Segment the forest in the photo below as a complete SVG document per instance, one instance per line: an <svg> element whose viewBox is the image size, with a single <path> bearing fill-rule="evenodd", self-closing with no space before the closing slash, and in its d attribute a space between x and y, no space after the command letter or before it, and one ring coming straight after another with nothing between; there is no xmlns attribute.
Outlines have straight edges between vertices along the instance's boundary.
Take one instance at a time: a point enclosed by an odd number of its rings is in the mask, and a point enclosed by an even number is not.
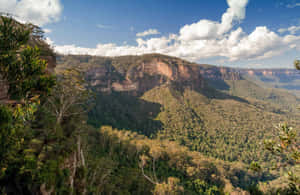
<svg viewBox="0 0 300 195"><path fill-rule="evenodd" d="M0 144L0 194L153 194L157 195L194 194L300 194L299 112L295 109L299 102L297 97L284 90L272 89L266 90L257 84L234 73L221 71L214 66L194 64L181 59L157 54L152 54L141 56L106 57L61 55L56 53L46 42L41 28L31 24L23 24L8 16L1 16L0 21ZM196 73L203 71L206 76ZM297 60L294 65L300 65Z"/></svg>

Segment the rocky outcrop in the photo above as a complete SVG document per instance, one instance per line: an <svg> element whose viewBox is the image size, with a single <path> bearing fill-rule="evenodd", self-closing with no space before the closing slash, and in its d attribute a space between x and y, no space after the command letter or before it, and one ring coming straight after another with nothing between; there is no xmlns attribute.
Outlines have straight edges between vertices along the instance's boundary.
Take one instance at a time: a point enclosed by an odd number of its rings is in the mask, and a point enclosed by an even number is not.
<svg viewBox="0 0 300 195"><path fill-rule="evenodd" d="M106 92L118 91L119 92L133 92L137 94L142 93L148 90L157 86L165 84L185 82L190 84L190 87L197 88L203 88L205 82L203 76L200 71L199 66L191 66L178 63L171 63L157 58L153 58L152 60L147 62L143 62L137 65L130 68L125 72L120 73L113 67L109 67L101 66L99 67L95 66L89 69L87 73L87 79L91 85L99 91Z"/></svg>
<svg viewBox="0 0 300 195"><path fill-rule="evenodd" d="M206 78L214 80L241 80L242 78L241 74L239 72L232 68L220 67L214 67L204 68L200 66L200 70L201 74L204 78Z"/></svg>
<svg viewBox="0 0 300 195"><path fill-rule="evenodd" d="M299 71L295 69L236 69L236 72L238 72L243 75L258 76L270 77L272 76L280 78L287 77L292 78L299 79Z"/></svg>

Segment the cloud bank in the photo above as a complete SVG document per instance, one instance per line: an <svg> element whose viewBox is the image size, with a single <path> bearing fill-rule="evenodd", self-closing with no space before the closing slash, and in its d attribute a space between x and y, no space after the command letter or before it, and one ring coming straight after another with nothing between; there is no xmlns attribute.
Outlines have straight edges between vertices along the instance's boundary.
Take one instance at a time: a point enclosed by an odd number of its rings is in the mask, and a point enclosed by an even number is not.
<svg viewBox="0 0 300 195"><path fill-rule="evenodd" d="M0 12L12 14L14 16L18 19L24 22L30 22L37 25L42 26L46 24L58 21L60 17L63 8L60 2L60 0L0 0Z"/></svg>
<svg viewBox="0 0 300 195"><path fill-rule="evenodd" d="M136 45L117 45L112 43L106 44L99 43L95 48L89 48L79 47L75 45L54 45L55 50L59 53L66 54L84 54L104 56L137 55L148 53L160 53L178 57L193 61L197 61L209 58L220 57L227 61L263 59L270 58L293 49L299 49L300 41L300 36L296 36L296 29L293 27L287 28L287 30L278 30L281 32L288 32L284 35L280 35L264 26L259 26L249 33L244 32L239 25L246 16L246 7L249 0L227 0L228 8L219 21L205 20L200 20L196 23L186 25L180 28L178 33L164 36L147 39L143 36L155 33L154 29L137 34Z"/></svg>

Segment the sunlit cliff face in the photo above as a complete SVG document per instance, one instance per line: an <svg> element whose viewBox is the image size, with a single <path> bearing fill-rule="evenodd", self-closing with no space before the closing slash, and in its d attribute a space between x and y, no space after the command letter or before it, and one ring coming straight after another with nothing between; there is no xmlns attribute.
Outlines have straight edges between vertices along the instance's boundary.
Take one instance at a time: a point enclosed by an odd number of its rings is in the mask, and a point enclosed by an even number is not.
<svg viewBox="0 0 300 195"><path fill-rule="evenodd" d="M111 71L109 67L92 67L88 72L88 77L91 81L90 83L100 91L104 92L119 91L137 92L137 94L142 93L157 86L164 84L176 83L176 85L187 85L189 88L198 89L204 88L205 84L205 79L222 80L238 80L242 79L239 73L233 69L229 68L210 67L210 68L200 65L182 63L180 60L176 61L161 60L157 58L154 58L147 62L141 62L135 66L130 68L117 77L113 75L115 71Z"/></svg>

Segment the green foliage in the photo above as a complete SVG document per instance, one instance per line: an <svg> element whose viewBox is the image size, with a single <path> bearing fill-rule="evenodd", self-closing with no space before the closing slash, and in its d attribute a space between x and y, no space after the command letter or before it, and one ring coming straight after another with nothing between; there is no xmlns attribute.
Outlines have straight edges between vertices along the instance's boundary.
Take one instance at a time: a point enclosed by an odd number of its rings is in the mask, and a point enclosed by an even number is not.
<svg viewBox="0 0 300 195"><path fill-rule="evenodd" d="M254 171L259 172L263 169L262 168L259 163L253 161L253 163L252 161L249 168Z"/></svg>
<svg viewBox="0 0 300 195"><path fill-rule="evenodd" d="M73 162L70 158L73 154L82 153L82 144L80 141L81 135L78 131L83 131L88 127L82 122L86 120L82 112L85 99L80 98L80 94L85 94L84 88L77 83L76 87L69 87L75 83L70 83L66 87L66 80L60 79L57 86L68 88L67 92L61 91L55 86L56 82L56 78L48 73L47 65L46 61L41 59L40 49L33 43L39 42L38 46L42 45L46 46L43 40L39 40L38 33L31 31L37 27L21 24L10 18L5 17L1 17L0 22L0 74L2 79L8 86L9 99L0 104L0 188L1 192L11 194L30 194L49 193L54 192L58 194L65 194L73 191L77 191L80 187L70 185L72 167L65 163L69 161ZM62 105L55 103L56 107L64 110L58 120L57 115L53 114L56 110L52 110L47 102L52 99L55 99L63 93L68 93L67 95L76 95L73 102L68 102L68 108L62 108ZM77 164L83 164L84 155L81 160L76 163L75 171L77 177L76 184L84 181L84 169Z"/></svg>
<svg viewBox="0 0 300 195"><path fill-rule="evenodd" d="M183 187L179 185L180 181L178 178L170 177L167 179L167 183L165 182L157 184L156 184L155 188L153 192L154 195L177 195L184 194L184 189Z"/></svg>
<svg viewBox="0 0 300 195"><path fill-rule="evenodd" d="M174 193L181 194L222 194L225 187L228 193L239 188L247 189L247 179L251 178L251 182L260 175L252 175L246 171L246 166L242 165L238 169L236 164L228 164L222 161L206 157L197 152L190 151L185 147L181 146L174 142L163 140L150 139L133 132L122 130L117 130L107 126L103 126L99 132L94 132L93 136L89 136L89 144L98 143L91 149L91 161L100 165L96 169L102 171L94 172L96 166L92 166L88 175L94 176L95 175L100 178L106 175L110 175L101 186L104 193L109 193L108 188L109 185L120 186L119 182L128 182L128 186L123 189L115 188L115 193L123 194L125 189L131 194L135 194L136 191L131 191L134 189L139 191L144 188L146 194L152 191L157 194L170 194ZM132 174L137 172L140 176L135 188L131 188L132 184L130 180ZM233 181L237 176L240 183ZM125 167L129 172L121 172ZM94 162L96 157L103 162L98 161ZM123 174L126 175L126 181L124 181ZM240 175L244 171L245 176ZM136 182L133 176L132 180ZM113 166L118 164L120 166Z"/></svg>
<svg viewBox="0 0 300 195"><path fill-rule="evenodd" d="M46 69L47 63L43 60L40 59L40 55L38 47L32 48L27 45L30 35L30 31L26 30L20 26L16 24L15 20L1 16L1 20L2 24L0 26L0 52L0 73L3 78L9 86L9 91L10 98L18 100L32 97L35 95L41 95L49 93L50 89L55 84L55 80L53 76L46 74Z"/></svg>
<svg viewBox="0 0 300 195"><path fill-rule="evenodd" d="M295 68L298 70L300 70L300 61L299 60L295 60L294 63Z"/></svg>
<svg viewBox="0 0 300 195"><path fill-rule="evenodd" d="M270 151L274 155L279 156L284 159L284 163L278 164L277 163L277 168L282 167L287 167L291 165L295 165L296 169L299 169L300 163L300 155L299 140L297 140L297 132L292 128L286 124L279 124L278 128L277 126L277 131L278 135L273 139L265 140L265 145L266 149ZM291 171L288 171L289 186L288 190L294 194L300 193L300 177ZM299 173L299 170L298 171L297 173Z"/></svg>
<svg viewBox="0 0 300 195"><path fill-rule="evenodd" d="M192 187L197 194L207 195L211 195L216 194L214 195L222 194L222 193L218 188L218 187L214 185L210 185L206 183L206 182L199 179L197 179L193 181L188 185L191 185L191 189Z"/></svg>
<svg viewBox="0 0 300 195"><path fill-rule="evenodd" d="M246 79L221 80L217 78L203 79L204 84L200 88L199 83L176 80L176 74L172 80L160 74L151 69L154 73L143 71L143 64L159 61L168 64L171 68L175 68L179 65L192 66L196 65L179 59L161 55L152 54L140 56L105 57L83 56L58 56L59 70L68 67L80 67L85 74L90 88L96 93L93 109L89 112L88 122L97 128L106 125L119 129L126 129L143 134L155 140L165 140L174 141L180 145L187 146L189 150L200 152L205 155L227 161L231 161L234 165L228 168L228 179L234 188L241 188L259 194L258 186L259 182L272 180L279 176L279 172L271 170L272 164L282 160L278 158L273 158L271 154L264 150L263 140L272 136L273 124L282 121L287 121L295 127L299 126L298 115L295 111L295 107L298 103L298 99L285 91L263 88ZM139 164L139 168L143 167L146 180L154 185L161 184L162 188L168 188L167 177L174 177L180 179L180 186L184 186L186 192L195 191L190 189L185 181L189 180L191 187L193 179L199 179L207 183L209 189L213 190L215 185L219 189L222 185L217 181L207 182L211 180L198 169L192 166L187 169L187 173L195 178L186 180L186 175L181 175L181 167L173 172L174 164L170 171L170 165L164 157L162 146L149 145L149 153L142 156L138 163L132 159L130 153L128 158L120 158L126 154L125 150L109 144L112 148L103 153L115 154L113 161L122 164L130 162L135 165ZM130 82L137 83L137 89L125 91L114 90L114 84L120 83L125 85ZM213 173L218 168L209 159L205 171ZM216 71L216 67L203 65L199 65L199 68ZM239 165L236 161L241 161L247 165ZM117 138L113 143L120 145ZM132 147L126 143L123 148ZM179 159L186 159L181 154ZM153 167L157 170L153 174ZM164 176L163 172L168 172ZM221 175L225 175L223 171Z"/></svg>
<svg viewBox="0 0 300 195"><path fill-rule="evenodd" d="M147 75L143 77L148 84L155 81L168 81L143 93L139 91L127 92L98 93L95 100L89 88L96 92L108 80L112 83L116 81L124 82L135 79L134 71L138 70L140 64L150 62L155 58L173 65L195 65L182 60L161 55L129 56L113 58L99 58L87 56L58 57L65 64L57 69L57 83L52 76L46 73L46 62L39 57L44 52L33 46L39 46L40 32L35 26L19 27L9 27L16 22L3 18L3 26L0 25L0 42L6 50L1 49L0 64L0 73L9 85L9 95L16 101L10 105L1 105L0 110L1 143L0 154L0 190L26 194L31 193L82 194L220 194L247 190L254 194L260 193L257 187L260 181L267 181L275 178L269 172L262 170L262 167L269 167L272 162L278 161L265 152L262 144L257 144L263 139L271 136L272 123L287 120L297 127L297 115L292 112L287 115L285 103L289 101L298 102L291 96L286 100L278 91L267 92L246 80L240 82L222 81L229 89L220 91L206 85L201 89L197 89L190 83L171 81L161 75ZM95 88L89 75L91 67L97 66L101 71L96 73L102 75ZM89 123L102 128L96 132L86 123L91 99L96 104L89 114ZM297 132L292 135L288 129L289 136L281 135L284 145L294 143L287 140L297 137ZM250 94L244 91L246 85L251 88ZM150 139L135 132L139 132L154 139ZM294 175L290 174L290 178L298 178ZM126 128L132 131L119 130ZM10 188L16 184L16 189ZM85 79L90 82L88 86ZM6 36L12 36L8 40ZM5 41L13 41L9 44Z"/></svg>

